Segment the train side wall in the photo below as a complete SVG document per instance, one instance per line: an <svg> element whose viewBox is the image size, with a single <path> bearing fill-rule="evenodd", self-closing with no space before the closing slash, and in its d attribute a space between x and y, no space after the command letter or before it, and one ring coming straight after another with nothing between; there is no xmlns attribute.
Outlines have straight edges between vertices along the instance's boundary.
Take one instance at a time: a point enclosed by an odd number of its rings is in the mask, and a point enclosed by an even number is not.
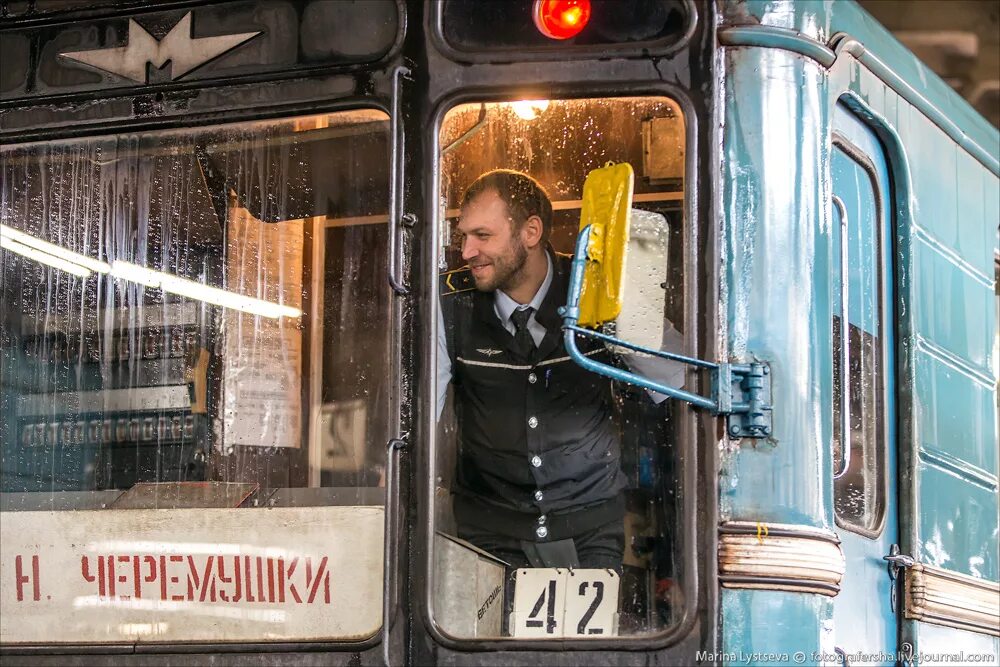
<svg viewBox="0 0 1000 667"><path fill-rule="evenodd" d="M901 546L922 563L996 583L998 576L998 451L995 362L996 312L994 263L1000 199L995 163L1000 141L993 128L854 3L747 2L724 5L724 24L788 28L825 46L840 32L854 37L902 80L993 157L993 166L983 163L855 57L839 51L831 67L788 49L741 46L724 48L723 129L720 183L723 238L722 297L726 318L718 335L734 359L759 358L773 363L774 438L764 443L720 441L720 520L791 523L834 530L832 495L832 388L821 383L832 357L829 248L831 243L830 164L832 111L838 100L846 103L876 131L883 143L892 171L895 247L898 432ZM721 590L724 653L833 651L831 599L794 593ZM998 654L1000 642L991 636L905 621L900 639L924 653L962 649Z"/></svg>

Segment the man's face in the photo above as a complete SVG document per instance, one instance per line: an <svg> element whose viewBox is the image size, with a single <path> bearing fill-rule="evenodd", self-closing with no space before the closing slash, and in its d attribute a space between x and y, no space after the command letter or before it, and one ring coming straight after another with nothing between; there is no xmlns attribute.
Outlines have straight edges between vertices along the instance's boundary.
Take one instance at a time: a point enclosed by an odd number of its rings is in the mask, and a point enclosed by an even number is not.
<svg viewBox="0 0 1000 667"><path fill-rule="evenodd" d="M523 271L527 257L527 250L514 226L507 205L494 190L488 190L474 198L462 209L458 229L462 236L462 257L468 262L477 289L488 292L498 289L508 291L516 286L523 277Z"/></svg>

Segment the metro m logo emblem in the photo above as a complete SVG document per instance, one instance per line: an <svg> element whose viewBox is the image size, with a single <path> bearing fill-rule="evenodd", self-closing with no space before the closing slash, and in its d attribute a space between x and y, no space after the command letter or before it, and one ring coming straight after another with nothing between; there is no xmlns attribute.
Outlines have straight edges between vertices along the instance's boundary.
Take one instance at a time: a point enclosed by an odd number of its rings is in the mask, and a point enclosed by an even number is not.
<svg viewBox="0 0 1000 667"><path fill-rule="evenodd" d="M261 31L200 38L192 38L191 33L191 12L189 12L159 41L133 19L128 20L128 38L125 46L83 51L60 53L61 57L80 62L110 73L141 83L147 83L147 62L158 69L171 62L171 79L177 79L255 37Z"/></svg>

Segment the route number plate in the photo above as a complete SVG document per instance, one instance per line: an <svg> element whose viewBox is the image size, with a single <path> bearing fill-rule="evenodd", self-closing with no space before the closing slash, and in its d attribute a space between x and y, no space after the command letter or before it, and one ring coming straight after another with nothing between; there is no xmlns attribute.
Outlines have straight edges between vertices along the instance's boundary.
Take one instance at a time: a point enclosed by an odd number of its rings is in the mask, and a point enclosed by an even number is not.
<svg viewBox="0 0 1000 667"><path fill-rule="evenodd" d="M612 570L592 569L537 568L517 570L513 609L510 620L510 631L513 637L604 637L617 635L619 582L619 575Z"/></svg>

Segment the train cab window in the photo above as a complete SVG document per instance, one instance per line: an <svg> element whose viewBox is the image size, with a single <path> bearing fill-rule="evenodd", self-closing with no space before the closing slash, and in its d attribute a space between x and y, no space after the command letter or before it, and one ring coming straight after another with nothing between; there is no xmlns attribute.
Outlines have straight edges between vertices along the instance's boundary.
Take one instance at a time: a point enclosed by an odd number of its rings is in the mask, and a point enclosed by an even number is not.
<svg viewBox="0 0 1000 667"><path fill-rule="evenodd" d="M0 273L0 506L4 582L4 642L26 642L356 640L374 635L381 624L384 446L388 437L390 297L386 283L388 172L388 116L376 110L355 110L296 119L9 146L0 151ZM73 624L52 624L73 610Z"/></svg>
<svg viewBox="0 0 1000 667"><path fill-rule="evenodd" d="M883 286L881 196L865 164L864 156L858 155L846 144L835 142L832 167L835 185L833 251L834 265L841 267L833 272L833 400L834 504L838 525L870 537L880 532L884 517L886 469L884 290Z"/></svg>
<svg viewBox="0 0 1000 667"><path fill-rule="evenodd" d="M439 132L439 259L436 393L438 421L434 450L435 501L431 601L434 617L443 631L456 638L591 638L650 636L677 624L685 602L681 593L681 546L694 538L680 529L685 499L681 435L690 412L683 405L588 372L566 356L558 308L566 302L569 265L580 223L582 187L589 172L610 162L630 162L635 172L625 304L643 302L642 314L617 319L618 335L635 342L681 352L685 344L685 175L687 136L680 104L665 97L472 102L454 107L443 118ZM579 339L585 354L651 374L676 387L685 383L684 369Z"/></svg>

